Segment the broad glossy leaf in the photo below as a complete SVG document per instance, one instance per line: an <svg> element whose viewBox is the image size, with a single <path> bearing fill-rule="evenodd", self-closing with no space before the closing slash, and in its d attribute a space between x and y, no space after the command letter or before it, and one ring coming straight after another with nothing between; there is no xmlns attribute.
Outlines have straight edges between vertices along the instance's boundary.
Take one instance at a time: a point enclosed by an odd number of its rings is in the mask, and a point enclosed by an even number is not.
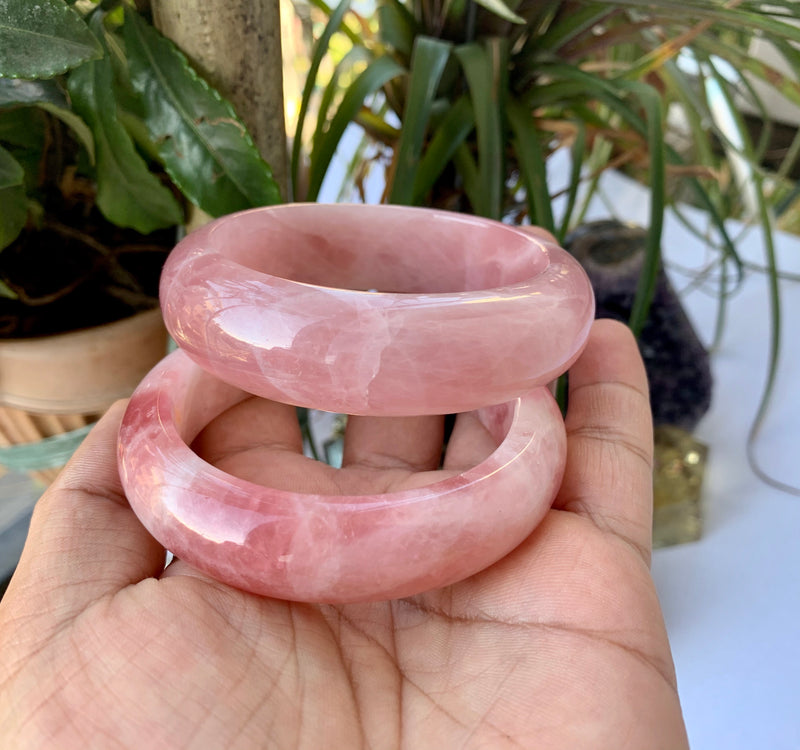
<svg viewBox="0 0 800 750"><path fill-rule="evenodd" d="M80 14L62 0L1 0L0 5L0 76L16 78L49 78L91 59L102 57L102 48L88 28Z"/></svg>
<svg viewBox="0 0 800 750"><path fill-rule="evenodd" d="M71 109L61 86L52 80L34 80L8 79L0 78L0 109L19 106L37 106L63 121L71 130L87 151L90 161L94 162L94 141L91 131L85 122Z"/></svg>
<svg viewBox="0 0 800 750"><path fill-rule="evenodd" d="M27 214L26 198L23 185L24 179L24 171L21 165L13 158L9 152L0 146L0 204L2 208L0 212L0 249L4 248L14 240L25 225Z"/></svg>
<svg viewBox="0 0 800 750"><path fill-rule="evenodd" d="M269 167L260 156L248 132L229 102L195 73L177 47L150 26L134 12L127 10L123 30L129 62L132 85L142 98L145 122L167 170L174 182L189 199L213 217L250 207L281 202L280 192Z"/></svg>
<svg viewBox="0 0 800 750"><path fill-rule="evenodd" d="M29 80L6 78L0 78L0 109L13 106L41 104L46 102L58 107L65 108L69 105L66 96L60 85L54 80Z"/></svg>
<svg viewBox="0 0 800 750"><path fill-rule="evenodd" d="M17 148L41 151L43 147L45 132L45 116L33 107L21 107L10 111L0 112L0 143Z"/></svg>
<svg viewBox="0 0 800 750"><path fill-rule="evenodd" d="M120 226L133 228L146 235L156 229L180 224L183 219L183 212L170 190L160 182L137 152L130 137L118 120L113 94L111 62L107 59L86 64L72 73L69 80L69 89L75 108L91 126L96 143L97 204L107 219Z"/></svg>

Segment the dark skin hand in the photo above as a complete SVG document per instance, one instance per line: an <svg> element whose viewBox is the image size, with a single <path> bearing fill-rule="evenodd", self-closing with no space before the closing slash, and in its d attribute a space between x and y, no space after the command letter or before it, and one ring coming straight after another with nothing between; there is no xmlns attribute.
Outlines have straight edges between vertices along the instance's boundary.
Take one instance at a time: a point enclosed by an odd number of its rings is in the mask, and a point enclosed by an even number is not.
<svg viewBox="0 0 800 750"><path fill-rule="evenodd" d="M649 567L651 543L651 429L645 376L633 338L621 324L596 322L585 353L571 370L567 472L552 511L526 541L504 559L462 583L403 600L344 606L321 606L258 598L217 583L178 560L163 571L164 551L139 524L122 494L115 463L115 439L123 405L111 409L37 506L23 557L0 608L0 742L2 748L200 749L271 748L357 750L481 748L676 749L687 746L668 641ZM442 419L350 419L345 464L339 472L300 456L298 429L289 409L253 399L219 417L198 440L197 450L229 471L284 487L345 491L364 488L381 491L431 481L438 462ZM444 471L454 471L492 450L487 436L473 417L459 418Z"/></svg>

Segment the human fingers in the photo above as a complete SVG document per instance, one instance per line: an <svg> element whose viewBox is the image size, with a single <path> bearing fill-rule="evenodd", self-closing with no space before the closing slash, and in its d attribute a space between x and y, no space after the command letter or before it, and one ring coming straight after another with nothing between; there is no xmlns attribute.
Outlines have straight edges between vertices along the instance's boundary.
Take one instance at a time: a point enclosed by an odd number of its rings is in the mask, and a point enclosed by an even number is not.
<svg viewBox="0 0 800 750"><path fill-rule="evenodd" d="M192 448L201 458L227 473L250 482L286 491L328 494L337 490L334 470L325 464L307 457L303 451L303 441L295 407L253 396L232 407L212 421L192 443Z"/></svg>
<svg viewBox="0 0 800 750"><path fill-rule="evenodd" d="M121 487L117 466L117 434L125 403L119 402L113 406L92 430L59 476L38 502L33 515L27 540L17 569L6 596L20 608L27 607L31 613L57 613L60 621L67 620L104 595L115 592L127 585L158 574L164 565L165 551L147 532L131 510Z"/></svg>
<svg viewBox="0 0 800 750"><path fill-rule="evenodd" d="M652 446L653 435L646 374L635 339L627 327L615 321L601 320L594 323L586 348L569 373L569 402L566 420L568 451L565 475L555 506L590 518L600 528L611 532L628 541L649 562L652 543Z"/></svg>
<svg viewBox="0 0 800 750"><path fill-rule="evenodd" d="M347 419L342 468L397 469L418 472L436 469L440 465L444 431L444 418L439 416L399 417L374 417L352 416Z"/></svg>

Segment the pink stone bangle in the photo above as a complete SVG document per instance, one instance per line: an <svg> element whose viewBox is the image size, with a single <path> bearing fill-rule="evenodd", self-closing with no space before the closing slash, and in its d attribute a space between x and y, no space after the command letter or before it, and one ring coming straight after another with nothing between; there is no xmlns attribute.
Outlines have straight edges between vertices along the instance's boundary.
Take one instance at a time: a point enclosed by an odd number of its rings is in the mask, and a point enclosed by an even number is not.
<svg viewBox="0 0 800 750"><path fill-rule="evenodd" d="M129 403L120 431L119 462L124 489L137 516L158 541L175 554L216 579L257 594L302 601L337 602L377 600L410 595L461 580L500 559L525 539L545 515L560 483L566 455L565 425L547 388L538 388L511 403L479 409L478 416L500 445L485 461L461 474L422 488L375 496L327 496L280 491L235 478L205 462L187 446L210 420L248 395L200 369L181 351L170 354L144 379Z"/></svg>
<svg viewBox="0 0 800 750"><path fill-rule="evenodd" d="M164 271L161 288L162 306L168 329L179 346L204 369L249 392L285 403L350 414L409 415L455 413L506 402L546 383L565 371L582 350L593 316L593 295L585 272L565 251L518 229L492 221L449 212L391 206L294 204L257 209L224 217L187 236L171 254Z"/></svg>

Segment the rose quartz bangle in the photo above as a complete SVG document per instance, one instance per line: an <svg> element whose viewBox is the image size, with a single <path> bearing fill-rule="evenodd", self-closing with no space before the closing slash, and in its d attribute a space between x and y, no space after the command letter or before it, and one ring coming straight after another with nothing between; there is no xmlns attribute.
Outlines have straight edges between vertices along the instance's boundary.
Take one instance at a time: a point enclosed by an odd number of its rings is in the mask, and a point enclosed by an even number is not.
<svg viewBox="0 0 800 750"><path fill-rule="evenodd" d="M161 288L162 306L168 329L179 346L204 369L249 392L285 403L350 414L411 415L455 413L508 401L554 379L568 368L583 347L593 316L593 294L582 267L561 249L508 225L455 213L391 206L295 204L262 208L225 217L187 236L171 254L164 271Z"/></svg>
<svg viewBox="0 0 800 750"><path fill-rule="evenodd" d="M406 596L461 580L495 562L523 541L544 516L561 481L566 451L564 424L549 391L541 387L510 403L481 409L477 414L500 446L483 463L456 476L422 488L374 496L324 496L275 490L231 476L203 461L187 445L211 419L248 395L201 370L180 350L169 355L144 379L129 403L120 431L119 454L122 482L133 509L154 538L181 558L216 579L255 593L292 600L327 602L367 601Z"/></svg>

